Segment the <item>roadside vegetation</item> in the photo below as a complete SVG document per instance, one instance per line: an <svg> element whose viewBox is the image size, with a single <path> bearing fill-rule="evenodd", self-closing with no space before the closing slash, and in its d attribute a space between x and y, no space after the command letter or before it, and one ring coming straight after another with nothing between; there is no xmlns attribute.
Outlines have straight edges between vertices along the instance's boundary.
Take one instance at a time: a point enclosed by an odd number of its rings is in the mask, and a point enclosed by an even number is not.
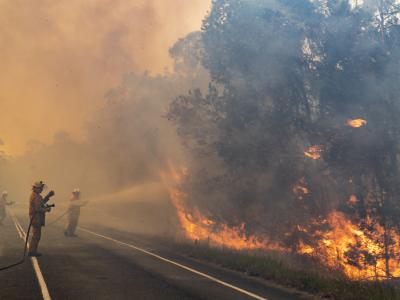
<svg viewBox="0 0 400 300"><path fill-rule="evenodd" d="M243 251L237 251L229 249L219 248L213 248L206 245L192 244L180 244L179 247L180 252L192 258L212 263L225 268L245 273L247 275L269 280L281 285L294 288L323 298L343 300L389 300L400 299L400 291L397 283L386 281L362 281L350 280L341 274L336 270L324 270L315 266L310 262L310 268L300 270L291 263L285 262L284 258L279 258L273 254Z"/></svg>

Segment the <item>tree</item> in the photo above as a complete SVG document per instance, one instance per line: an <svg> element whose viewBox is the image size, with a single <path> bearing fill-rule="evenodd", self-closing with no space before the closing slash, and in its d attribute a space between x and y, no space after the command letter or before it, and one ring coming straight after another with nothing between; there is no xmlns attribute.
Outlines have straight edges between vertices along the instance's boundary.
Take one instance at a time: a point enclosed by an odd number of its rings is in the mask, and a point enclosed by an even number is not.
<svg viewBox="0 0 400 300"><path fill-rule="evenodd" d="M169 117L175 123L185 142L190 141L192 152L203 161L192 169L194 174L202 174L202 180L188 180L190 200L216 218L230 224L247 223L248 233L267 234L295 249L302 243L313 246L319 239L317 232L328 229L323 221L334 209L341 209L368 236L378 241L382 246L386 277L390 275L390 261L393 257L393 235L399 233L399 183L398 170L399 144L399 71L400 55L397 4L393 1L367 1L354 7L342 0L312 1L265 0L261 1L215 0L210 13L203 23L201 53L204 67L210 72L211 80L208 95L196 92L178 97L171 106ZM351 194L355 194L360 204L357 209L348 204L347 200ZM364 255L366 261L372 262L383 257L370 258L369 253ZM355 251L349 251L349 262L354 261ZM300 196L297 191L306 189L310 192ZM383 229L382 234L376 235L378 227ZM224 205L217 205L222 196ZM217 166L211 172L209 165ZM351 245L355 249L362 249L357 245Z"/></svg>

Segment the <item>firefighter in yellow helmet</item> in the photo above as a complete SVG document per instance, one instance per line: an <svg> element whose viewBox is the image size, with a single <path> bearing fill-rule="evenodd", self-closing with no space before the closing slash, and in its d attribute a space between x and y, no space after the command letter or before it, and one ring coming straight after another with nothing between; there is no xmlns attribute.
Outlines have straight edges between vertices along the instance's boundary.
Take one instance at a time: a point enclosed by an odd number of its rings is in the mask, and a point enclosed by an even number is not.
<svg viewBox="0 0 400 300"><path fill-rule="evenodd" d="M80 215L80 211L81 207L87 204L87 202L81 200L81 193L79 189L74 189L71 196L70 201L69 207L68 209L67 224L65 228L64 235L68 237L76 237L75 231L78 224L79 219Z"/></svg>
<svg viewBox="0 0 400 300"><path fill-rule="evenodd" d="M31 229L32 235L31 240L29 246L28 256L41 256L41 254L37 252L39 242L41 238L41 232L42 226L45 226L45 214L52 209L46 205L47 201L54 195L54 191L50 191L48 195L43 198L41 194L45 188L45 184L41 181L33 183L32 189L32 193L29 200L29 213L31 225Z"/></svg>

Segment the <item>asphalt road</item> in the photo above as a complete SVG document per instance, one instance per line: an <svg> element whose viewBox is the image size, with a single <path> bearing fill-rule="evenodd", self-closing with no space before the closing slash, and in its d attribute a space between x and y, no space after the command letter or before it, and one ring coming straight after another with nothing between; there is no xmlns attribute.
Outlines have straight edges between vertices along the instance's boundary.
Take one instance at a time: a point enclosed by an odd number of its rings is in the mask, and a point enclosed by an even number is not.
<svg viewBox="0 0 400 300"><path fill-rule="evenodd" d="M83 224L78 232L79 238L67 238L62 233L62 222L44 228L40 248L43 255L36 262L28 258L25 263L12 269L0 272L0 299L86 299L217 299L248 299L291 300L304 299L299 295L273 286L238 273L209 265L185 257L152 241L127 233L102 227L87 226ZM0 268L21 258L24 242L20 236L22 230L26 231L27 223L26 216L17 215L15 221L9 216L4 225L0 227ZM20 224L22 229L16 229L15 222Z"/></svg>

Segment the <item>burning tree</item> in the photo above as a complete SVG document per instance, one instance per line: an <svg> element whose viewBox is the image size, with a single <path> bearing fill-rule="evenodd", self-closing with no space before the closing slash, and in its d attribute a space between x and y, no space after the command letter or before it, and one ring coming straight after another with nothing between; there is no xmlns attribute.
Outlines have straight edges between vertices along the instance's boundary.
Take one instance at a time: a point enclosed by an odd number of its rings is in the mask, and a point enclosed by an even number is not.
<svg viewBox="0 0 400 300"><path fill-rule="evenodd" d="M372 266L375 276L389 277L400 273L400 269L394 259L398 255L400 215L398 164L399 146L400 31L395 1L369 1L353 6L349 2L336 0L321 1L301 0L295 1L275 0L251 1L229 0L215 0L211 11L203 24L201 52L203 64L210 74L211 80L207 94L196 91L180 96L170 106L169 117L176 125L185 143L189 145L195 158L184 185L189 203L208 214L213 221L235 226L244 223L247 236L255 234L278 242L292 250L310 254L318 253L317 249L332 244L335 223L348 228L348 240L338 243L344 249L337 249L338 264L345 268L348 264L365 271L369 277ZM348 219L340 222L328 221L339 215L338 210Z"/></svg>
<svg viewBox="0 0 400 300"><path fill-rule="evenodd" d="M208 175L212 182L219 182L217 197L225 193L227 200L216 214L229 224L234 225L244 219L249 232L261 227L279 239L287 232L285 228L297 225L292 213L284 219L288 221L286 226L274 226L288 212L286 208L292 206L302 206L308 204L299 202L291 190L303 173L304 165L303 151L306 142L307 128L311 120L311 109L305 81L309 76L308 60L302 57L306 29L313 25L304 23L301 17L292 18L289 11L278 10L263 3L232 1L215 1L210 15L204 22L203 40L204 54L203 61L213 78L208 95L204 96L200 92L195 92L188 96L179 97L171 106L170 117L179 124L179 132L185 134L184 139L197 141L196 153L208 153L206 160L212 157L222 167ZM298 6L284 6L285 9L294 10L301 8L304 15L313 14L313 5L304 3ZM198 187L203 184L207 192L211 190L209 182L192 182ZM209 202L200 200L196 204L206 209ZM310 219L304 217L305 211L299 211L298 218ZM210 173L210 169L205 170L201 165L199 171ZM254 214L255 206L262 214ZM270 226L259 226L267 221ZM201 199L200 195L191 199Z"/></svg>
<svg viewBox="0 0 400 300"><path fill-rule="evenodd" d="M399 142L399 115L398 91L399 74L392 71L399 66L398 24L396 16L388 7L389 1L385 2L385 8L382 7L384 1L376 1L376 10L370 10L369 14L360 8L354 11L344 7L343 3L332 6L330 15L336 23L340 17L342 26L347 26L346 21L352 23L348 30L331 28L327 30L331 39L341 41L337 47L326 47L325 59L322 67L322 86L319 96L321 116L328 119L338 119L342 116L350 116L352 120L348 128L322 126L320 138L327 149L324 158L332 170L335 178L340 178L340 190L344 192L343 199L354 192L356 203L341 203L341 207L370 240L374 240L379 249L370 249L359 240L348 254L350 262L358 262L358 267L362 268L356 254L363 259L364 263L379 265L383 258L384 264L383 269L385 276L390 277L393 271L398 274L398 266L390 268L390 260L394 258L394 251L398 245L398 215L400 207L398 199L399 191L398 162ZM347 33L347 41L343 39L343 32ZM374 21L383 19L385 28L381 22ZM353 118L362 114L362 119Z"/></svg>

